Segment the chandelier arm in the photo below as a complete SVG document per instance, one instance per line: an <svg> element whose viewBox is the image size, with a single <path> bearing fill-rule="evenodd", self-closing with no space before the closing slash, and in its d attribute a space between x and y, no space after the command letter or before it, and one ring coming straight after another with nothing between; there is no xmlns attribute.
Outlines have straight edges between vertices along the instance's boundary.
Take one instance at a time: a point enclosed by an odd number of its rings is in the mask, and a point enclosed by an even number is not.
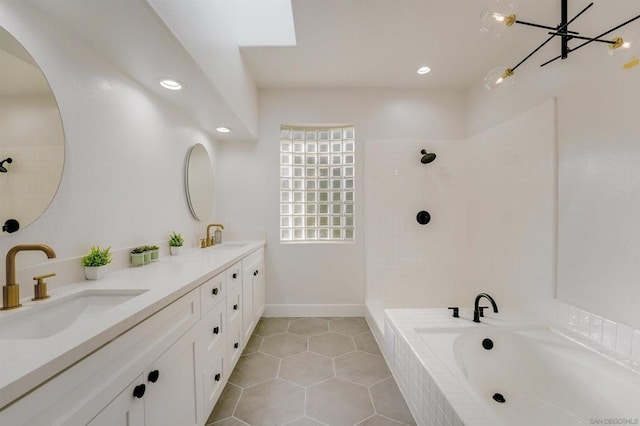
<svg viewBox="0 0 640 426"><path fill-rule="evenodd" d="M640 14L607 31L585 42L570 50L572 52L593 42L597 40L626 25L639 19L640 19ZM540 65L542 67L547 65L563 57L560 55Z"/></svg>
<svg viewBox="0 0 640 426"><path fill-rule="evenodd" d="M571 36L567 36L567 38L572 39L576 39L587 40L604 43L610 44L614 44L617 42L613 40L601 39L597 38L585 37L577 35L569 35ZM550 35L557 36L566 36L564 33L552 32L547 33ZM576 49L571 49L574 50Z"/></svg>
<svg viewBox="0 0 640 426"><path fill-rule="evenodd" d="M630 23L640 19L640 15L638 15L611 29L601 34L596 37L592 38L585 42L570 50L573 51L578 50L578 49L587 45L593 42L593 41L597 41L603 37L620 28L625 26Z"/></svg>
<svg viewBox="0 0 640 426"><path fill-rule="evenodd" d="M540 65L540 67L543 67L557 60L562 58L562 55L558 55L552 59Z"/></svg>
<svg viewBox="0 0 640 426"><path fill-rule="evenodd" d="M559 29L558 27L554 27L542 25L524 21L518 20L516 20L515 23L534 27L556 31L560 30ZM567 31L567 33L572 34L579 34L579 32L571 31Z"/></svg>
<svg viewBox="0 0 640 426"><path fill-rule="evenodd" d="M521 65L538 51L549 42L555 38L555 37L556 36L552 35L523 59L517 64L513 67L512 66L511 71L514 71Z"/></svg>

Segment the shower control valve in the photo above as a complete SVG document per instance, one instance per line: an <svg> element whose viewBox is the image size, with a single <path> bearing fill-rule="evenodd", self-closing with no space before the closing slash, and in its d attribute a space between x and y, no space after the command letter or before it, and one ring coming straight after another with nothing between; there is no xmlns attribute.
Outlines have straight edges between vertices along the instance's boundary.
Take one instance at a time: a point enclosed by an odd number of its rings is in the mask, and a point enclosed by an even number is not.
<svg viewBox="0 0 640 426"><path fill-rule="evenodd" d="M452 316L455 318L459 318L459 307L449 307L448 309L453 311Z"/></svg>

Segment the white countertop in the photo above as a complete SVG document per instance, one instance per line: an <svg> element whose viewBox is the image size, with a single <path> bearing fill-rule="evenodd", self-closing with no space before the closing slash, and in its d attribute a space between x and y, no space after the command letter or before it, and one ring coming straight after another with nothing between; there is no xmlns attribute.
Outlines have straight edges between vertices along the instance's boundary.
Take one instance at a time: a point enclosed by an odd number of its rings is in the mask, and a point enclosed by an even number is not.
<svg viewBox="0 0 640 426"><path fill-rule="evenodd" d="M245 245L237 247L238 241L233 241L234 246L224 244L204 249L191 249L178 256L163 256L159 261L140 267L130 267L111 272L103 279L96 281L83 281L71 284L50 292L51 298L40 302L23 301L23 307L10 311L0 312L0 325L18 313L45 306L64 296L84 290L96 290L135 289L148 291L108 310L104 314L84 323L76 324L61 332L49 337L40 339L0 339L0 404L1 408L91 353L227 268L247 255L265 245L265 241L244 241Z"/></svg>

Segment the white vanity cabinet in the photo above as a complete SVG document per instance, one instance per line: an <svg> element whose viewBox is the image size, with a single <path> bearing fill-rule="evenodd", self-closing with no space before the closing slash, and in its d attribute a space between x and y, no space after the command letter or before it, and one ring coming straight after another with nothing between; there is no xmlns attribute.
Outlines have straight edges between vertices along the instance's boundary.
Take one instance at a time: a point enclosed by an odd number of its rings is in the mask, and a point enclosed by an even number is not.
<svg viewBox="0 0 640 426"><path fill-rule="evenodd" d="M0 425L22 426L27 425L156 426L160 425L203 426L218 399L250 336L264 308L264 251L261 247L240 260L115 338L14 402L0 410Z"/></svg>
<svg viewBox="0 0 640 426"><path fill-rule="evenodd" d="M153 407L156 411L152 416L170 416L169 410L179 410L186 413L201 410L201 398L188 397L189 401L185 400L163 404L153 403L154 395L171 394L177 391L170 378L185 374L184 380L177 383L187 395L192 395L189 390L195 388L200 379L187 358L189 350L192 361L195 354L195 336L188 332L200 319L200 303L198 291L194 290L182 297L58 375L54 377L0 412L0 425L83 425L95 420L96 425L111 416L115 419L113 424L117 424L117 419L124 419L132 424L153 425L145 420L148 410L145 405ZM145 387L144 401L138 401L133 394L133 389L142 383ZM149 372L161 369L157 383L148 382ZM152 384L157 388L152 392L146 392ZM142 417L143 423L133 422Z"/></svg>
<svg viewBox="0 0 640 426"><path fill-rule="evenodd" d="M175 343L159 358L154 362L94 418L88 424L92 426L99 425L111 426L120 425L132 426L137 425L174 425L197 426L203 414L198 412L201 408L197 383L200 379L195 366L195 333L192 329Z"/></svg>
<svg viewBox="0 0 640 426"><path fill-rule="evenodd" d="M242 260L243 276L242 282L243 318L243 339L246 345L257 323L263 314L265 305L264 255L264 250L261 248L248 255Z"/></svg>

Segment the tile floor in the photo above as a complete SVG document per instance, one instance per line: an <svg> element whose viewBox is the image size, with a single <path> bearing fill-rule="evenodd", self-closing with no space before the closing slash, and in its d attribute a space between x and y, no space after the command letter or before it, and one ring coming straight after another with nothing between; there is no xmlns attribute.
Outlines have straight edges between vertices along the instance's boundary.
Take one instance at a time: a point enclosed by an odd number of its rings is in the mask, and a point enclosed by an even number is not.
<svg viewBox="0 0 640 426"><path fill-rule="evenodd" d="M220 426L237 426L285 425L296 426L335 425L388 426L415 425L413 418L385 362L365 320L361 318L263 318L257 325L254 332L206 424Z"/></svg>

